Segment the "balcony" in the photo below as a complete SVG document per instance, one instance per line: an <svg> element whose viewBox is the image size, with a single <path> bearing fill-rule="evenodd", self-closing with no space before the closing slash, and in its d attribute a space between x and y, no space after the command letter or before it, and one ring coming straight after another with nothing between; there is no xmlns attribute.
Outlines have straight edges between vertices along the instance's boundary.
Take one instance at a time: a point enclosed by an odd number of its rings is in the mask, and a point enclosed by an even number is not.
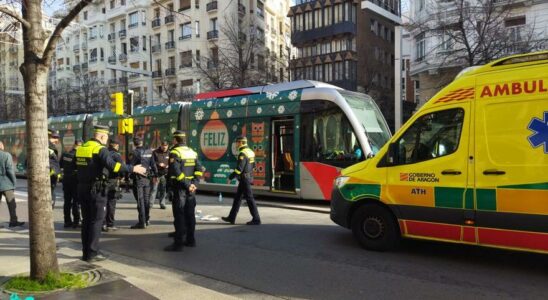
<svg viewBox="0 0 548 300"><path fill-rule="evenodd" d="M81 66L82 70L87 70L88 68L88 63L82 63Z"/></svg>
<svg viewBox="0 0 548 300"><path fill-rule="evenodd" d="M354 22L347 21L320 28L315 28L310 30L302 31L295 31L291 36L291 40L294 45L301 45L311 41L318 40L324 38L329 38L336 35L340 35L347 34L356 35L357 31L357 26Z"/></svg>
<svg viewBox="0 0 548 300"><path fill-rule="evenodd" d="M121 30L118 32L120 40L121 39L126 38L127 34L127 32L124 28L123 30Z"/></svg>
<svg viewBox="0 0 548 300"><path fill-rule="evenodd" d="M187 34L187 35L180 36L179 39L180 40L184 40L189 39L191 38L191 34Z"/></svg>
<svg viewBox="0 0 548 300"><path fill-rule="evenodd" d="M120 78L119 79L119 83L122 84L127 84L128 82L128 77L122 77Z"/></svg>
<svg viewBox="0 0 548 300"><path fill-rule="evenodd" d="M118 58L120 59L118 60L122 62L127 61L127 54L121 53L123 54L120 54Z"/></svg>
<svg viewBox="0 0 548 300"><path fill-rule="evenodd" d="M179 69L182 69L192 67L192 62L188 62L190 63L183 63L179 65Z"/></svg>
<svg viewBox="0 0 548 300"><path fill-rule="evenodd" d="M160 52L161 50L161 44L158 44L153 46L152 47L151 49L152 53Z"/></svg>
<svg viewBox="0 0 548 300"><path fill-rule="evenodd" d="M128 25L128 28L131 29L138 27L138 23L132 23Z"/></svg>
<svg viewBox="0 0 548 300"><path fill-rule="evenodd" d="M113 56L109 56L108 59L108 63L113 64L117 63L116 62L116 55L111 55Z"/></svg>
<svg viewBox="0 0 548 300"><path fill-rule="evenodd" d="M97 36L90 36L89 39L91 41L98 39L97 38Z"/></svg>
<svg viewBox="0 0 548 300"><path fill-rule="evenodd" d="M169 15L165 17L164 20L166 21L164 21L166 25L169 24L175 23L174 22L174 15Z"/></svg>
<svg viewBox="0 0 548 300"><path fill-rule="evenodd" d="M218 1L212 1L206 4L206 11L208 12L212 12L217 10L218 6Z"/></svg>
<svg viewBox="0 0 548 300"><path fill-rule="evenodd" d="M175 42L173 41L169 41L165 43L165 48L166 50L175 49Z"/></svg>
<svg viewBox="0 0 548 300"><path fill-rule="evenodd" d="M152 23L152 28L157 28L161 26L161 22L160 18L157 18L153 20Z"/></svg>
<svg viewBox="0 0 548 300"><path fill-rule="evenodd" d="M174 67L170 68L167 68L165 71L165 76L175 76L176 68Z"/></svg>
<svg viewBox="0 0 548 300"><path fill-rule="evenodd" d="M73 45L73 51L76 53L80 51L80 45L76 44L77 45Z"/></svg>
<svg viewBox="0 0 548 300"><path fill-rule="evenodd" d="M129 75L129 79L133 79L138 78L142 75L141 74L133 73Z"/></svg>
<svg viewBox="0 0 548 300"><path fill-rule="evenodd" d="M240 16L244 16L246 13L246 9L244 5L240 3L238 3L238 12Z"/></svg>
<svg viewBox="0 0 548 300"><path fill-rule="evenodd" d="M153 71L152 74L152 78L158 78L162 77L162 71L160 70L156 70L158 71Z"/></svg>
<svg viewBox="0 0 548 300"><path fill-rule="evenodd" d="M111 79L109 79L108 82L109 85L116 85L117 83L117 79L115 78Z"/></svg>
<svg viewBox="0 0 548 300"><path fill-rule="evenodd" d="M212 30L207 32L207 39L210 40L214 39L218 39L218 30Z"/></svg>
<svg viewBox="0 0 548 300"><path fill-rule="evenodd" d="M109 33L108 36L108 41L109 41L113 42L115 39L115 33Z"/></svg>
<svg viewBox="0 0 548 300"><path fill-rule="evenodd" d="M72 68L73 72L80 72L81 68L82 67L78 64L79 65L73 65Z"/></svg>

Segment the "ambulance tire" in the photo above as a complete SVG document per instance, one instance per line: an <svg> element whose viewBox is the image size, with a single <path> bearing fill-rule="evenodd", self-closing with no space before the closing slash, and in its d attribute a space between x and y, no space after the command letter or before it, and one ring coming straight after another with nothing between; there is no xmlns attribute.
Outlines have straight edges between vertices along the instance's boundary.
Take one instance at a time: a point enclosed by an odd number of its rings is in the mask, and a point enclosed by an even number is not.
<svg viewBox="0 0 548 300"><path fill-rule="evenodd" d="M386 251L394 248L399 244L400 238L399 228L397 224L395 216L387 209L377 204L365 204L358 208L353 214L351 222L351 226L354 236L365 249L377 251Z"/></svg>

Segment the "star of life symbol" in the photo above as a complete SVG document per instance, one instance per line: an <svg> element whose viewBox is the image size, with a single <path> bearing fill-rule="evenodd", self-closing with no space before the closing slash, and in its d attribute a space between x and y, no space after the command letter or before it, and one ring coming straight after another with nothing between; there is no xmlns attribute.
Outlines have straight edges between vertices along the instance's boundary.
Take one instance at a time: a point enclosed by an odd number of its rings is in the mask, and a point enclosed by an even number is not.
<svg viewBox="0 0 548 300"><path fill-rule="evenodd" d="M545 155L548 154L548 111L545 111L543 116L544 120L534 117L529 124L528 127L529 130L533 131L533 134L528 137L530 144L535 148L539 147L539 146L543 145Z"/></svg>

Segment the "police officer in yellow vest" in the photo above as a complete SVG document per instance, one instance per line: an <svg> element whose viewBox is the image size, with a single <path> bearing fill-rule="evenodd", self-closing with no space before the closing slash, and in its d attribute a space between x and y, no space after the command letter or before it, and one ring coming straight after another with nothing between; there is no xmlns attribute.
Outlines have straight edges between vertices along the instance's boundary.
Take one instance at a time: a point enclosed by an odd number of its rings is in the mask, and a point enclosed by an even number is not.
<svg viewBox="0 0 548 300"><path fill-rule="evenodd" d="M240 136L236 140L239 150L237 166L233 173L229 177L231 180L237 177L239 181L237 190L230 213L228 217L222 217L222 220L229 223L234 224L241 204L241 200L242 196L246 198L246 201L253 219L245 224L250 225L260 225L261 221L253 195L251 187L253 180L253 171L255 160L255 153L247 146L247 138L244 136Z"/></svg>
<svg viewBox="0 0 548 300"><path fill-rule="evenodd" d="M99 252L99 240L105 212L108 173L105 173L105 169L114 173L124 173L131 172L139 174L145 174L145 169L139 165L133 166L124 164L113 160L110 153L104 145L108 142L109 128L106 126L96 125L94 131L94 137L77 149L75 157L77 173L78 186L77 190L78 198L81 202L82 216L82 235L81 233L83 255L82 259L89 262L101 261L107 258Z"/></svg>
<svg viewBox="0 0 548 300"><path fill-rule="evenodd" d="M172 207L174 218L175 233L174 236L174 243L163 249L166 251L182 251L184 246L195 247L196 243L194 234L196 221L195 218L195 208L196 204L195 195L199 178L203 175L202 168L195 151L186 146L185 132L178 130L173 133L176 144L170 152L169 157L168 179L172 197Z"/></svg>

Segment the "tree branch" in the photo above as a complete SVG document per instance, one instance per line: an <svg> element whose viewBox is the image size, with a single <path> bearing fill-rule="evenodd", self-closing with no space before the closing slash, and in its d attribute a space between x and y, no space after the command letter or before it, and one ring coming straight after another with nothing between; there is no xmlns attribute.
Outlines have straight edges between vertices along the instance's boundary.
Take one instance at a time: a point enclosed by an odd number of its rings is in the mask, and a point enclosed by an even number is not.
<svg viewBox="0 0 548 300"><path fill-rule="evenodd" d="M23 17L19 15L15 12L7 9L7 8L4 7L0 7L0 12L12 17L22 24L22 26L23 26L28 29L30 28L30 23L26 21Z"/></svg>
<svg viewBox="0 0 548 300"><path fill-rule="evenodd" d="M49 64L51 60L55 47L58 41L61 37L61 34L63 31L78 14L89 4L94 0L81 0L78 4L74 6L70 12L64 17L56 27L48 42L48 43L44 51L44 54L42 59L44 64Z"/></svg>

